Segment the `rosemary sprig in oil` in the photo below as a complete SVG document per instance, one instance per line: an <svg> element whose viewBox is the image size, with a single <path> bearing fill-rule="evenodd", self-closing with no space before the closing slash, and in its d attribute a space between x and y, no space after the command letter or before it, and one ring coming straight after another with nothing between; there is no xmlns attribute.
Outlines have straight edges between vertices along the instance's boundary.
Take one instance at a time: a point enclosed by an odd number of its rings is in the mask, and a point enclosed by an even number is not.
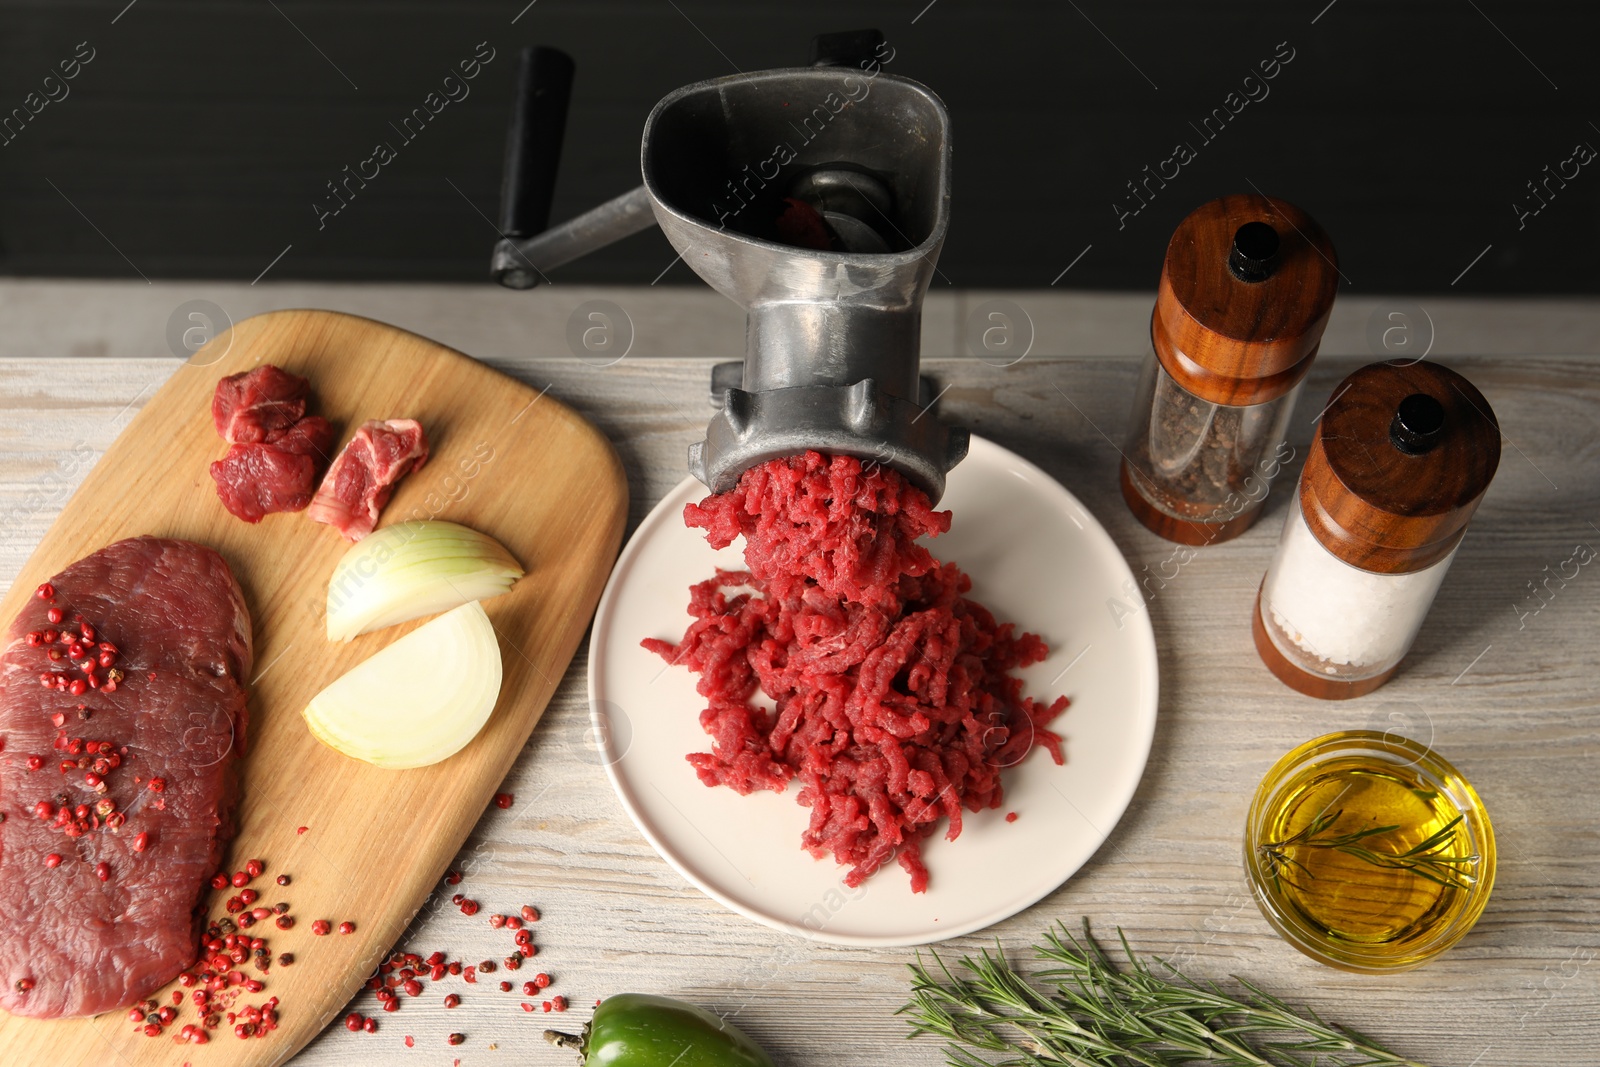
<svg viewBox="0 0 1600 1067"><path fill-rule="evenodd" d="M1327 833L1344 813L1341 809L1330 814L1323 810L1298 832L1280 841L1261 843L1258 847L1272 876L1294 885L1286 873L1291 866L1311 879L1315 877L1308 867L1288 854L1293 847L1333 849L1380 868L1406 870L1442 886L1465 890L1470 888L1474 880L1473 869L1479 858L1476 854L1455 853L1458 826L1465 818L1460 814L1420 843L1402 852L1377 852L1363 844L1370 839L1399 830L1399 825L1384 825L1346 833Z"/></svg>
<svg viewBox="0 0 1600 1067"><path fill-rule="evenodd" d="M1015 970L998 947L950 966L935 952L931 969L920 958L912 967L912 999L900 1012L910 1017L912 1036L927 1034L945 1039L947 1062L957 1067L1053 1067L1067 1064L1118 1067L1170 1067L1202 1061L1234 1067L1333 1067L1424 1067L1352 1029L1325 1022L1312 1011L1297 1012L1280 999L1239 978L1244 994L1235 997L1214 983L1194 983L1169 964L1158 960L1171 977L1159 974L1134 953L1118 930L1127 967L1119 966L1093 936L1085 918L1081 940L1062 925L1034 949L1047 966L1030 979Z"/></svg>

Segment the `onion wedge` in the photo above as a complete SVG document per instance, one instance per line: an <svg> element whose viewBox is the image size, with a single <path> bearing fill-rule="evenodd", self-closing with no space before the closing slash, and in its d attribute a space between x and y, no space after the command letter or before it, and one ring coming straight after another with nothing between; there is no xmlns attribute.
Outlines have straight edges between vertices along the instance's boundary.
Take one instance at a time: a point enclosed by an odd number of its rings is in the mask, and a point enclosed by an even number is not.
<svg viewBox="0 0 1600 1067"><path fill-rule="evenodd" d="M302 714L315 738L347 756L389 769L419 767L439 762L465 747L487 723L497 701L502 682L502 661L497 635L480 602L472 601L444 614L391 643L343 675L314 696Z"/></svg>
<svg viewBox="0 0 1600 1067"><path fill-rule="evenodd" d="M404 521L381 528L347 549L329 580L325 621L328 640L347 642L358 635L453 608L470 601L488 599L506 592L525 571L504 547L493 538L456 523L437 520Z"/></svg>

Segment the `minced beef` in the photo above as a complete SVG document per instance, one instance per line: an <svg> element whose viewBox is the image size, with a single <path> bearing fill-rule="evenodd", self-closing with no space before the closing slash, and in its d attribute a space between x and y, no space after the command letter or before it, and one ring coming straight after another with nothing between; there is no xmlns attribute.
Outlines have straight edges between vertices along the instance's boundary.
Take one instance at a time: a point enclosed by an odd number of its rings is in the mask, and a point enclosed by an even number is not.
<svg viewBox="0 0 1600 1067"><path fill-rule="evenodd" d="M781 792L799 777L798 801L812 810L801 844L818 859L828 853L850 869L844 882L856 887L896 854L917 893L929 883L921 846L946 816L951 841L961 833L963 808L976 812L1002 804L1001 772L1041 745L1061 764L1061 738L1046 727L1069 703L1063 696L1046 705L1025 696L1013 669L1044 660L1048 650L1041 638L1000 623L981 605L965 597L972 582L954 563L942 563L917 541L949 530L951 513L934 511L926 495L892 470L850 458L810 453L748 469L736 489L685 507L686 524L706 530L708 543L719 549L744 536L747 571L723 571L691 587L692 622L679 645L649 638L643 646L700 674L697 690L708 702L699 722L712 739L712 751L687 756L706 786L725 785L744 795L763 788ZM777 706L772 711L754 702L758 688Z"/></svg>

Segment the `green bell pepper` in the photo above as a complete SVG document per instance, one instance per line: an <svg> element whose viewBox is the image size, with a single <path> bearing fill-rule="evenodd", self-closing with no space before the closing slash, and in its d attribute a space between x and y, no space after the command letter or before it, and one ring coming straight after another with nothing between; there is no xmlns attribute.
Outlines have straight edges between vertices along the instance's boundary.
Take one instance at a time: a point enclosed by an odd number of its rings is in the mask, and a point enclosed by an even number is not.
<svg viewBox="0 0 1600 1067"><path fill-rule="evenodd" d="M580 1036L545 1030L545 1038L560 1047L578 1050L582 1067L774 1067L770 1058L756 1043L732 1024L699 1007L665 997L646 994L622 994L606 999L599 1005Z"/></svg>

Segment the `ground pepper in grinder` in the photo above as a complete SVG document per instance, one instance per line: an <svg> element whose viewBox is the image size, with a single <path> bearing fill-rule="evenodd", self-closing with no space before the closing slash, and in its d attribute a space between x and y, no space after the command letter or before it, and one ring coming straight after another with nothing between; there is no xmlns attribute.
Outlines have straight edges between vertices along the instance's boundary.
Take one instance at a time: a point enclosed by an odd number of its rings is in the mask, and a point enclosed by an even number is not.
<svg viewBox="0 0 1600 1067"><path fill-rule="evenodd" d="M1275 557L1263 581L1252 622L1258 654L1278 678L1296 690L1319 698L1340 699L1368 694L1391 678L1414 640L1474 512L1496 471L1501 449L1498 423L1485 397L1460 374L1435 364L1394 360L1365 366L1338 385L1317 427Z"/></svg>
<svg viewBox="0 0 1600 1067"><path fill-rule="evenodd" d="M1288 420L1332 309L1338 278L1335 250L1323 230L1303 211L1284 201L1257 195L1224 196L1200 207L1182 221L1168 244L1151 325L1153 353L1143 372L1120 476L1123 495L1136 517L1155 533L1182 544L1205 545L1230 540L1251 526L1277 473L1292 454L1284 440Z"/></svg>

